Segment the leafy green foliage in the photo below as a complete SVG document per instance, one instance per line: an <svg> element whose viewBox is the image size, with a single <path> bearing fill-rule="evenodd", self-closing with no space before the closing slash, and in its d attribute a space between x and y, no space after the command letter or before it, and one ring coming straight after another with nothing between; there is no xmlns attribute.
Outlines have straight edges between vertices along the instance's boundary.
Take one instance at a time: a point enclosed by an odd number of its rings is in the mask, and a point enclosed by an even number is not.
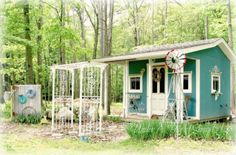
<svg viewBox="0 0 236 155"><path fill-rule="evenodd" d="M6 102L5 104L1 104L0 107L0 117L5 118L6 118L6 119L11 117L11 106L12 106L11 102Z"/></svg>
<svg viewBox="0 0 236 155"><path fill-rule="evenodd" d="M232 140L233 128L228 124L218 124L214 123L200 124L192 124L184 123L179 125L179 136L183 138L190 138L194 140L219 140L223 141L228 140ZM176 124L173 122L163 121L151 120L147 120L149 121L145 121L138 123L131 123L127 125L126 130L130 137L139 140L160 139L172 137L175 137L177 133L176 132Z"/></svg>
<svg viewBox="0 0 236 155"><path fill-rule="evenodd" d="M92 26L88 21L88 16L83 12L84 31L86 42L86 47L82 46L82 40L80 24L81 20L74 10L77 5L83 11L85 6L89 13L95 18L92 6L97 6L89 1L82 2L73 0L65 3L65 13L62 19L65 23L61 23L60 15L61 9L60 3L54 0L42 3L42 8L39 7L39 1L29 1L30 5L29 15L30 17L30 33L31 41L25 40L25 27L22 2L6 1L3 11L5 17L4 24L4 41L3 52L6 58L1 60L4 64L4 73L6 81L6 88L9 89L11 85L18 84L26 84L26 72L25 45L30 45L32 49L34 78L34 82L42 85L42 92L44 100L51 100L51 95L50 66L60 63L60 46L65 52L65 62L70 63L87 60L91 60L93 52L94 38L94 32ZM112 55L125 54L136 48L134 39L135 33L134 28L138 29L138 38L139 46L158 44L157 45L205 39L205 17L208 16L209 33L208 38L222 37L227 41L228 34L227 31L227 14L225 2L220 0L214 1L208 0L201 2L194 0L183 2L174 2L168 3L167 14L165 18L165 5L164 1L125 0L125 2L115 1L114 12L114 21L112 33ZM122 100L123 78L123 66L112 65L111 73L112 87L111 93L113 102L119 102ZM42 66L38 65L38 49L41 49ZM43 17L41 30L38 27L39 17ZM101 57L101 52L98 45L97 55ZM135 13L135 3L140 7ZM41 36L41 43L37 43L39 35ZM133 24L134 14L136 17L136 24ZM41 79L37 79L39 76Z"/></svg>
<svg viewBox="0 0 236 155"><path fill-rule="evenodd" d="M30 124L36 124L40 123L41 119L41 116L39 115L32 114L26 115L20 114L22 115L17 115L17 116L13 118L13 122L21 123Z"/></svg>

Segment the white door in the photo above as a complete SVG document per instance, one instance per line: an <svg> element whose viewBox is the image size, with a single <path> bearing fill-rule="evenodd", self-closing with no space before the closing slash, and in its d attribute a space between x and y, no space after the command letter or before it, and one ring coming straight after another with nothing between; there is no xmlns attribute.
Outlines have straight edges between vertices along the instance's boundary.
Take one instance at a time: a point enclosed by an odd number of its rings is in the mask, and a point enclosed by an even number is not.
<svg viewBox="0 0 236 155"><path fill-rule="evenodd" d="M152 111L152 116L153 114L158 115L163 115L165 111L166 105L166 97L167 93L166 90L168 90L164 87L166 87L166 81L167 79L166 74L166 70L164 65L160 66L161 65L157 66L153 66L152 69L152 91L151 89L152 93L151 101L152 107L151 105Z"/></svg>

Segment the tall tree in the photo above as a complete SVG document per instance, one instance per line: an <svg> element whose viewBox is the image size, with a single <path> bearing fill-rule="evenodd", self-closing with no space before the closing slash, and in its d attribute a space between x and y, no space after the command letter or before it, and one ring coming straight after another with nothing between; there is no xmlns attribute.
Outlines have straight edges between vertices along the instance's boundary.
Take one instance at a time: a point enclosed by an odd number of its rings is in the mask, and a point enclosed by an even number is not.
<svg viewBox="0 0 236 155"><path fill-rule="evenodd" d="M110 56L112 52L112 36L113 24L114 6L114 0L101 0L100 3L99 17L100 21L100 44L101 54L103 57ZM106 93L108 100L108 106L107 113L110 114L110 106L112 101L111 88L111 66L109 65L106 70L107 74L105 79L108 81L104 81L107 83L108 87L107 95Z"/></svg>
<svg viewBox="0 0 236 155"><path fill-rule="evenodd" d="M231 5L230 0L227 0L227 15L228 31L228 42L229 46L233 49L233 40L232 29L232 25L231 21L232 23L231 14ZM235 66L233 66L232 69L233 73L231 74L233 75L232 78L232 83L233 81L232 87L233 85L231 92L232 90L232 94L233 94L231 99L232 101L231 105L231 109L234 114L236 114L235 107L235 100L234 96L235 88L234 84L235 82Z"/></svg>
<svg viewBox="0 0 236 155"><path fill-rule="evenodd" d="M93 58L94 60L97 56L98 43L99 31L99 16L98 12L99 8L99 1L95 1L97 0L90 2L93 4L91 4L92 6L94 17L93 19L92 16L89 12L87 8L85 6L85 11L93 28L94 34L94 38L93 53Z"/></svg>
<svg viewBox="0 0 236 155"><path fill-rule="evenodd" d="M3 34L2 30L4 21L3 19L2 12L3 7L3 3L4 2L0 1L0 19L2 22L0 24L0 60L1 60L0 63L0 104L3 103L3 96L4 86L3 88L4 82L4 76L2 71L3 67L2 65L2 61L1 59L4 58L2 46L3 44L2 39L3 41Z"/></svg>
<svg viewBox="0 0 236 155"><path fill-rule="evenodd" d="M42 0L39 0L38 8L39 12L39 16L37 20L37 27L38 31L36 40L37 42L37 63L38 67L37 74L37 82L38 84L42 84L42 75L41 77L42 73L42 36L41 31L43 23L43 19L42 15L43 9L42 4Z"/></svg>
<svg viewBox="0 0 236 155"><path fill-rule="evenodd" d="M80 33L82 40L81 46L84 48L86 48L86 44L85 29L85 21L84 17L85 19L84 15L85 11L84 6L84 2L81 0L81 3L76 5L76 12L79 17L80 27Z"/></svg>
<svg viewBox="0 0 236 155"><path fill-rule="evenodd" d="M230 0L227 0L227 8L228 12L227 10L228 14L227 12L228 16L228 19L227 17L228 21L228 42L229 46L233 49L233 39L232 35L233 37L232 32L232 25L231 10L231 5Z"/></svg>
<svg viewBox="0 0 236 155"><path fill-rule="evenodd" d="M60 58L60 62L61 64L65 64L65 46L62 34L60 34L59 39L59 46ZM65 25L64 17L65 19L65 13L64 0L60 0L60 14L59 19L61 28L62 30Z"/></svg>
<svg viewBox="0 0 236 155"><path fill-rule="evenodd" d="M31 84L35 83L34 82L33 74L33 70L32 53L32 49L31 45L27 44L25 46L26 58L25 56L26 60L26 83ZM30 30L30 17L29 12L30 14L30 9L28 0L25 0L23 6L24 21L25 25L24 29L25 31L25 39L29 41L31 41Z"/></svg>
<svg viewBox="0 0 236 155"><path fill-rule="evenodd" d="M126 9L129 10L129 14L131 18L131 20L129 20L129 24L132 28L133 26L133 31L134 45L136 46L140 45L140 35L139 20L139 16L141 7L143 6L144 0L131 0L133 1L127 0Z"/></svg>

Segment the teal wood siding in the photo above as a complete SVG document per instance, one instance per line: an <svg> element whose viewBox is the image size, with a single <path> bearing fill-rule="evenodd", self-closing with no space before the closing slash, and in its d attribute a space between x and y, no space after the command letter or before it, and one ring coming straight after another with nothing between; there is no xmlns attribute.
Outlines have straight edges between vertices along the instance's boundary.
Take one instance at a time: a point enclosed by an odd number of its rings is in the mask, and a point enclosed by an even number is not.
<svg viewBox="0 0 236 155"><path fill-rule="evenodd" d="M129 75L140 74L141 71L144 67L145 71L142 78L143 80L143 82L142 93L128 93L131 94L140 94L140 99L137 100L137 104L136 102L138 108L136 109L132 109L134 108L129 107L128 111L131 113L147 113L147 66L148 60L142 60L138 61L130 61L129 64ZM130 83L127 84L130 85Z"/></svg>
<svg viewBox="0 0 236 155"><path fill-rule="evenodd" d="M195 60L187 59L186 63L184 67L184 71L188 72L192 72L192 93L187 93L183 94L186 95L191 96L191 98L188 104L188 108L187 106L188 112L188 116L192 116L195 117L196 115L196 64ZM173 84L171 88L170 84L171 80L173 74L169 74L168 77L168 90L171 89L170 92L169 99L168 97L169 101L169 104L173 102L174 97L173 90ZM170 69L168 69L168 73L170 73L173 71Z"/></svg>
<svg viewBox="0 0 236 155"><path fill-rule="evenodd" d="M217 117L229 115L230 113L230 62L229 60L224 54L219 47L216 47L208 49L188 54L187 57L190 57L200 59L200 119L204 119ZM215 101L214 95L211 94L211 71L214 66L217 66L222 73L221 76L221 87L220 89L222 94L219 97L217 101Z"/></svg>
<svg viewBox="0 0 236 155"><path fill-rule="evenodd" d="M189 59L188 58L184 67L184 72L192 72L192 93L185 93L185 96L189 96L191 97L189 102L188 105L187 110L188 108L188 116L192 116L195 117L196 115L196 64L195 60Z"/></svg>

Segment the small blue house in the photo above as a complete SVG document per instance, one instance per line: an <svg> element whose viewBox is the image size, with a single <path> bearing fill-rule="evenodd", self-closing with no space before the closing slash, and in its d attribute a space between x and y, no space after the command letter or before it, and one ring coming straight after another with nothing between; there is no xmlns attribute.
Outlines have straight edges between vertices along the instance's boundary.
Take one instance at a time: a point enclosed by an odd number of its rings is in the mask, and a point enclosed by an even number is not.
<svg viewBox="0 0 236 155"><path fill-rule="evenodd" d="M96 59L97 62L124 64L124 74L123 81L124 85L123 94L123 100L124 116L127 117L135 115L140 116L145 116L150 118L154 115L164 115L168 104L168 94L170 85L171 73L172 72L165 64L165 55L171 50L181 51L181 52L186 54L186 62L182 71L182 88L185 96L189 96L189 100L187 106L187 114L190 119L199 120L211 120L229 117L232 114L230 110L233 96L232 75L232 66L235 62L236 58L232 50L223 39L216 38L218 39L212 39L167 45L138 48L134 51L124 55L120 55ZM157 73L159 74L159 78L157 78Z"/></svg>

